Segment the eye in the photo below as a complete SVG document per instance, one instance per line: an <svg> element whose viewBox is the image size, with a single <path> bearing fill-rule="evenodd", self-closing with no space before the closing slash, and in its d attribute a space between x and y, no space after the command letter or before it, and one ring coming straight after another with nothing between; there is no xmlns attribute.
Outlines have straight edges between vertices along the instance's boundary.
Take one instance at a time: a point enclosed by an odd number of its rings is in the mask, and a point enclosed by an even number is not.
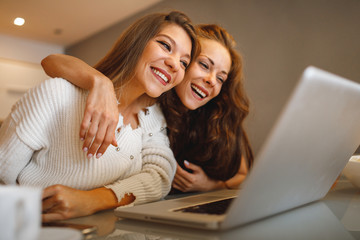
<svg viewBox="0 0 360 240"><path fill-rule="evenodd" d="M169 51L171 51L171 47L170 44L169 44L164 41L158 40L157 42L159 43L165 48Z"/></svg>
<svg viewBox="0 0 360 240"><path fill-rule="evenodd" d="M208 64L202 61L200 61L198 62L201 67L205 69L209 69L209 68Z"/></svg>
<svg viewBox="0 0 360 240"><path fill-rule="evenodd" d="M186 69L188 66L188 62L183 60L180 61L184 68Z"/></svg>
<svg viewBox="0 0 360 240"><path fill-rule="evenodd" d="M218 75L217 80L222 84L223 84L225 80L223 77L219 76Z"/></svg>

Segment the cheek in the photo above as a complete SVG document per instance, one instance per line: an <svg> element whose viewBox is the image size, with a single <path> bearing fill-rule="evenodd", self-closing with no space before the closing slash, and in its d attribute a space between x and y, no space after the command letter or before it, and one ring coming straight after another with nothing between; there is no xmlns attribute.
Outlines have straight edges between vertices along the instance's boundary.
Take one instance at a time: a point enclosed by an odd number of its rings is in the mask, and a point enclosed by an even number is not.
<svg viewBox="0 0 360 240"><path fill-rule="evenodd" d="M174 84L176 85L180 83L184 80L185 72L186 71L181 71L183 72L178 72L178 73L176 77L175 83Z"/></svg>
<svg viewBox="0 0 360 240"><path fill-rule="evenodd" d="M221 86L216 86L213 91L212 94L212 98L214 98L219 95L219 94L221 90Z"/></svg>

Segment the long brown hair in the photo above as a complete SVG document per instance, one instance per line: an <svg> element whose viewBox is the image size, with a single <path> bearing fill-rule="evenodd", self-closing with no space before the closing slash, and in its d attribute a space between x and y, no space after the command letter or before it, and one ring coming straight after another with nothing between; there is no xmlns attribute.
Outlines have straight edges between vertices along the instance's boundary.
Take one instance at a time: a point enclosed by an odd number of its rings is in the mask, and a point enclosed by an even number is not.
<svg viewBox="0 0 360 240"><path fill-rule="evenodd" d="M194 27L189 17L183 13L178 11L173 11L167 14L161 13L155 13L147 15L139 19L127 28L121 35L113 47L104 58L99 61L94 67L106 76L113 81L115 90L119 89L126 81L130 80L134 73L136 65L148 42L154 37L168 24L176 24L184 29L191 39L192 45L191 60L197 54L198 48L198 43Z"/></svg>
<svg viewBox="0 0 360 240"><path fill-rule="evenodd" d="M246 133L243 126L243 122L249 112L249 101L243 86L243 65L241 56L235 49L235 42L232 36L224 29L217 25L209 24L197 26L198 37L217 41L225 47L229 51L232 61L230 70L219 95L200 108L192 111L186 109L177 96L174 90L165 93L161 98L160 104L167 120L168 128L168 134L173 151L179 164L183 166L183 160L187 160L202 167L203 169L210 178L220 180L227 180L236 174L240 166L242 156L247 162L247 166L251 167L253 160L253 153Z"/></svg>

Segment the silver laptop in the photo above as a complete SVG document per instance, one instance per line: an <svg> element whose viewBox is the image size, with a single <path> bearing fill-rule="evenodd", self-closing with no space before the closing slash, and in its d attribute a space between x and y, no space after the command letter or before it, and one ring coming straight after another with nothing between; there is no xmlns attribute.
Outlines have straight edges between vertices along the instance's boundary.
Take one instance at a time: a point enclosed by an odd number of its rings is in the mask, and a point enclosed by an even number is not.
<svg viewBox="0 0 360 240"><path fill-rule="evenodd" d="M327 193L360 143L360 84L345 79L311 66L306 68L296 88L255 159L254 164L240 190L224 190L200 194L183 198L167 200L126 208L119 208L115 210L115 215L122 218L142 220L203 229L226 229L245 224L283 212L323 198ZM224 213L217 212L217 208L222 209ZM225 202L229 207L221 206Z"/></svg>
<svg viewBox="0 0 360 240"><path fill-rule="evenodd" d="M122 219L115 223L115 230L111 235L118 237L115 239L159 239L214 240L254 239L281 240L285 239L298 240L319 240L323 239L330 240L354 240L351 234L328 207L325 203L321 201L316 202L278 215L237 228L225 231L212 231L200 229L191 229L191 232L187 227L165 225L161 224L148 222L138 220Z"/></svg>

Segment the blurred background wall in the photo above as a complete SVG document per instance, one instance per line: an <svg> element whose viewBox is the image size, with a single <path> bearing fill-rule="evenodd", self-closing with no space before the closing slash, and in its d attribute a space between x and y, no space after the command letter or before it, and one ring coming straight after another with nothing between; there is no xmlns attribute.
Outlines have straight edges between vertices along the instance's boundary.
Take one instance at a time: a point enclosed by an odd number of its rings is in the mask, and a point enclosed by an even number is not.
<svg viewBox="0 0 360 240"><path fill-rule="evenodd" d="M256 153L261 145L291 93L305 67L309 65L313 65L360 83L360 1L356 0L219 0L165 0L147 9L92 36L65 49L66 53L76 56L93 65L107 52L123 30L136 19L148 13L161 11L162 12L175 9L183 11L191 17L195 23L216 23L226 28L234 37L238 44L238 49L244 57L246 82L245 87L251 100L251 113L246 123L252 144Z"/></svg>

